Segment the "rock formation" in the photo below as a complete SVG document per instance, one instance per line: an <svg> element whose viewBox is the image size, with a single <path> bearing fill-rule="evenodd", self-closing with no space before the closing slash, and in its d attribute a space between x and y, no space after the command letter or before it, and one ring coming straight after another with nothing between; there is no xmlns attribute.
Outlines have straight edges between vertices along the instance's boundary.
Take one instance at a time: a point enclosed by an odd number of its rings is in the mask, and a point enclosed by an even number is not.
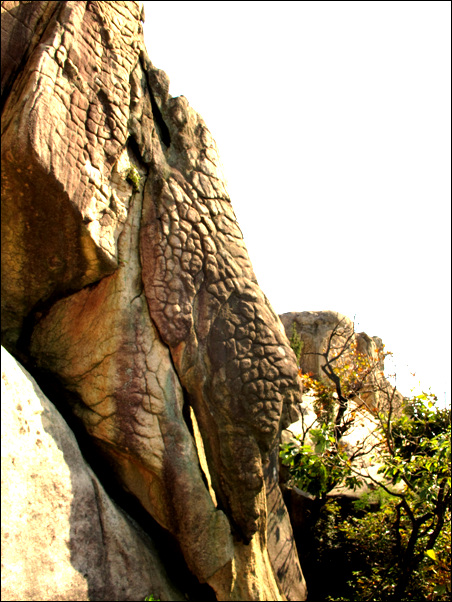
<svg viewBox="0 0 452 602"><path fill-rule="evenodd" d="M352 344L356 346L356 351L360 354L367 357L376 364L377 370L371 373L368 378L366 387L361 390L360 395L370 407L384 407L392 396L393 388L384 376L384 357L382 353L384 346L381 338L375 336L371 337L364 332L356 333L351 319L337 312L329 311L306 311L302 312L289 312L279 316L289 338L292 334L292 329L295 328L303 344L300 362L300 367L303 373L312 373L315 378L328 381L322 369L326 359L321 354L325 352L330 337L336 328L333 343L338 351L345 345L346 350L341 361L343 363L350 361L350 352ZM393 411L399 411L404 397L396 390L393 401Z"/></svg>
<svg viewBox="0 0 452 602"><path fill-rule="evenodd" d="M167 76L152 65L143 42L139 2L43 2L2 2L2 342L79 422L103 461L101 471L134 496L177 545L190 572L220 600L304 600L306 593L288 516L278 484L278 447L281 430L294 421L301 394L296 362L279 319L258 286L225 186L215 142L203 121L183 97L171 98ZM78 599L135 599L124 592L110 590ZM61 599L63 589L50 599Z"/></svg>
<svg viewBox="0 0 452 602"><path fill-rule="evenodd" d="M354 333L354 325L351 319L337 312L329 311L305 311L301 312L289 312L279 316L289 337L291 337L293 325L302 340L303 348L300 367L305 374L311 372L317 378L325 377L321 367L325 362L321 355L334 328L340 324L340 331L335 342L338 345L345 343L348 335ZM378 347L382 347L382 340L378 337L370 337L365 333L355 333L354 338L358 344L360 352L374 357Z"/></svg>

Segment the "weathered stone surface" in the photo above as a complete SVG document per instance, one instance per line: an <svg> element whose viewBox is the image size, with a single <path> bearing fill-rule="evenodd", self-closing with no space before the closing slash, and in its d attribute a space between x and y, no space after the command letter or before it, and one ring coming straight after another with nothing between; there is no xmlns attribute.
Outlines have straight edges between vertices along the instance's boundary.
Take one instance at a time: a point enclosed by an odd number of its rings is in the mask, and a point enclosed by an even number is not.
<svg viewBox="0 0 452 602"><path fill-rule="evenodd" d="M66 392L73 409L121 482L177 541L188 567L201 583L208 582L219 600L304 600L306 593L288 517L279 489L276 456L281 430L295 419L295 407L302 398L296 362L278 317L259 288L225 186L215 142L203 121L183 97L170 98L168 77L153 66L143 45L138 2L58 2L41 34L37 27L18 67L12 63L2 121L4 224L2 289L3 341L28 359ZM47 14L52 3L43 2L37 14ZM24 22L25 5L17 14Z"/></svg>
<svg viewBox="0 0 452 602"><path fill-rule="evenodd" d="M73 433L52 404L43 394L32 377L2 347L2 506L2 600L140 600L151 593L163 600L183 600L184 596L171 585L152 542L108 497L99 481L82 457Z"/></svg>
<svg viewBox="0 0 452 602"><path fill-rule="evenodd" d="M141 28L139 2L4 2L2 6L2 57L6 62L9 95L4 101L2 121L2 330L4 342L11 348L20 334L23 320L36 305L91 283L112 272L117 265L117 238L123 226L128 206L119 204L111 174L126 141L130 99L130 75L139 59L139 50L134 40ZM15 32L19 32L18 42L13 42ZM10 57L17 49L19 57Z"/></svg>
<svg viewBox="0 0 452 602"><path fill-rule="evenodd" d="M66 388L77 395L79 401L74 407L75 413L82 418L88 431L111 458L122 481L159 523L177 536L190 569L204 581L231 560L233 554L229 523L221 511L217 511L204 484L192 438L183 416L183 394L167 348L161 341L150 318L142 288L138 244L142 197L141 192L131 199L128 219L119 241L120 268L97 284L56 302L46 315L35 327L30 350L40 367L52 371Z"/></svg>
<svg viewBox="0 0 452 602"><path fill-rule="evenodd" d="M336 326L341 322L341 335L334 341L338 345L345 343L346 339L353 331L353 321L347 317L337 312L329 311L304 311L302 312L289 312L279 316L289 337L292 335L292 326L295 324L296 329L303 343L303 347L300 367L304 373L312 372L315 378L324 378L325 376L321 368L325 361L319 354L324 351L331 333Z"/></svg>
<svg viewBox="0 0 452 602"><path fill-rule="evenodd" d="M1 43L1 96L6 98L20 70L21 64L24 64L32 52L57 6L55 2L35 2L1 1L1 28L2 32Z"/></svg>
<svg viewBox="0 0 452 602"><path fill-rule="evenodd" d="M234 524L236 535L248 541L258 529L261 518L257 495L263 486L263 463L275 444L281 428L281 416L285 415L300 391L294 357L278 319L258 285L219 170L216 146L202 120L183 99L170 99L161 109L167 121L171 144L166 153L153 154L155 165L145 189L141 235L141 253L144 288L151 314L163 339L169 346L182 384L188 392L203 435L208 462L212 464L213 485L218 497Z"/></svg>
<svg viewBox="0 0 452 602"><path fill-rule="evenodd" d="M306 594L306 584L298 560L298 553L292 528L292 520L285 505L279 483L280 479L278 472L279 457L278 450L274 451L270 460L266 473L267 509L268 514L267 523L268 550L272 566L278 578L281 589L287 600L303 600Z"/></svg>

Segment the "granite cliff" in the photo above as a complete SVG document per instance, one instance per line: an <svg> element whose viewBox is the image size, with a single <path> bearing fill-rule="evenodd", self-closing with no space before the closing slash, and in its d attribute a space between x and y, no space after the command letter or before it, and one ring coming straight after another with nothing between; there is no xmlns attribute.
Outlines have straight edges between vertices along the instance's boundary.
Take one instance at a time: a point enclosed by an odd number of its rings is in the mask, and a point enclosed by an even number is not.
<svg viewBox="0 0 452 602"><path fill-rule="evenodd" d="M7 350L3 380L6 395L2 408L8 428L2 460L2 482L6 492L2 526L2 600L137 600L151 593L160 599L275 600L305 600L306 588L278 478L278 447L282 430L296 419L301 396L296 360L279 319L259 287L224 182L216 145L205 123L184 97L171 98L168 77L153 65L144 46L141 23L145 19L139 2L6 2L2 6L2 344Z"/></svg>

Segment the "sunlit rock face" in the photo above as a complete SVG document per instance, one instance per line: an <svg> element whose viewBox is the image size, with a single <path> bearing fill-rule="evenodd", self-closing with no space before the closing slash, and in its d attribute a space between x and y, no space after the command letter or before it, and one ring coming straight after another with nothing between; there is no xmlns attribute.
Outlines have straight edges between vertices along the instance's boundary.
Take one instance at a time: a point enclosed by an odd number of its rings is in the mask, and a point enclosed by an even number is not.
<svg viewBox="0 0 452 602"><path fill-rule="evenodd" d="M56 387L105 460L105 468L175 540L191 573L202 583L208 583L218 600L304 600L306 593L288 516L278 485L278 448L281 430L296 418L295 407L302 400L296 362L280 321L258 285L227 192L215 142L202 119L183 97L171 98L167 76L153 66L144 46L141 21L143 17L139 2L3 2L2 7L2 233L2 343Z"/></svg>
<svg viewBox="0 0 452 602"><path fill-rule="evenodd" d="M2 380L2 600L132 600L144 599L152 590L161 600L185 600L183 594L173 587L159 558L154 544L138 526L114 504L82 456L73 433L54 406L41 391L33 378L3 347L1 352Z"/></svg>

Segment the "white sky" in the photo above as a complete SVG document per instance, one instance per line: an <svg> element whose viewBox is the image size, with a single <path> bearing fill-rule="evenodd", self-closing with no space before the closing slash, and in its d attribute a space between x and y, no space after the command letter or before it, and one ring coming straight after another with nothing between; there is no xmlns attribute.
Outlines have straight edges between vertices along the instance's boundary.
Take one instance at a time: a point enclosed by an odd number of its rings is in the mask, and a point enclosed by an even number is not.
<svg viewBox="0 0 452 602"><path fill-rule="evenodd" d="M144 2L146 18L144 28L147 50L154 65L169 74L172 96L184 95L205 121L219 147L231 198L260 285L277 312L332 309L356 319L356 330L381 337L394 356L398 387L404 395L419 382L450 403L451 325L450 205L451 125L451 3L447 1L327 1L255 2L237 1L191 2Z"/></svg>

